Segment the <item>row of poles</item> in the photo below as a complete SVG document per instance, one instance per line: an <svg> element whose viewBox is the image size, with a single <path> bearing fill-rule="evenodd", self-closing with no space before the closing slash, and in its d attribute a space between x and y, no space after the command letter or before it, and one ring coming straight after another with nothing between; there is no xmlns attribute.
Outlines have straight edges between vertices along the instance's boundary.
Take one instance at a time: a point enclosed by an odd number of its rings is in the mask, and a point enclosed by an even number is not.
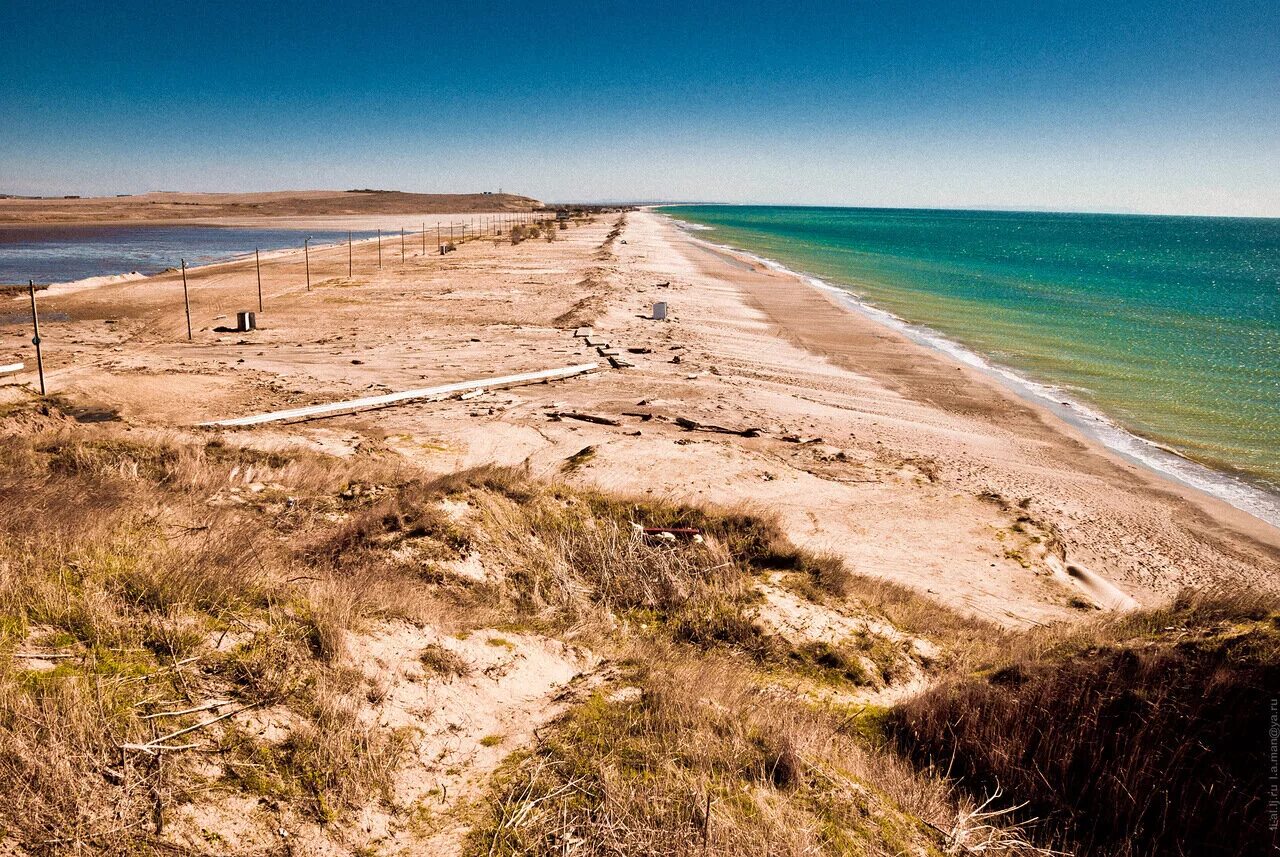
<svg viewBox="0 0 1280 857"><path fill-rule="evenodd" d="M521 212L508 215L479 216L479 224L474 217L470 224L476 237L487 237L491 228L495 237L517 226L535 224L544 227L548 224L555 225L555 220L532 212ZM46 387L35 285L33 280L28 280L33 329L32 342L35 348L40 394L46 396ZM193 341L193 335L186 262L182 258L180 265L184 302L184 309L188 340ZM258 305L258 312L264 311L260 249L254 250ZM304 241L304 263L307 291L311 290L310 250L309 244L312 239L309 235ZM353 233L348 231L348 279L353 275ZM378 267L383 267L382 230L378 229L376 235ZM406 262L406 237L411 234L402 227L400 231L401 263ZM443 254L445 250L443 226L436 223L438 253ZM424 221L421 232L422 255L426 256L427 226ZM455 239L455 223L449 223L448 243L452 245ZM461 224L463 241L467 236L468 224Z"/></svg>

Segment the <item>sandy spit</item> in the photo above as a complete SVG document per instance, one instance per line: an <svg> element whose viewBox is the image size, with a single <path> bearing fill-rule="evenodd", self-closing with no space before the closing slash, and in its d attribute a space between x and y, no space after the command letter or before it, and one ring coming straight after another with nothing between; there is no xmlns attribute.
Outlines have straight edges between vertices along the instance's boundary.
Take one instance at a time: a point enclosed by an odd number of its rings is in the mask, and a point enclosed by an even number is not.
<svg viewBox="0 0 1280 857"><path fill-rule="evenodd" d="M1280 586L1280 531L1216 499L1118 457L1049 411L1019 397L987 376L843 306L799 277L702 245L654 212L631 212L620 235L608 241L616 214L558 232L555 241L470 241L443 258L433 246L385 255L380 269L371 242L356 244L354 276L347 277L346 247L311 253L313 290L307 291L300 252L264 259L262 329L246 335L217 331L239 309L257 309L253 260L189 270L195 341L187 343L179 276L167 274L44 298L51 321L42 329L51 392L138 426L188 427L213 419L603 359L574 329L584 327L632 366L563 382L286 426L227 432L228 442L404 456L437 473L493 461L622 492L751 507L777 514L800 544L842 554L856 570L904 582L964 610L1015 626L1074 617L1123 604L1158 602L1184 586ZM32 358L25 328L0 326L0 363ZM761 431L752 437L681 428L677 421ZM563 411L606 416L619 426L553 417ZM655 300L669 303L667 322L647 318ZM579 467L565 461L588 446L595 452ZM6 386L0 400L26 394Z"/></svg>

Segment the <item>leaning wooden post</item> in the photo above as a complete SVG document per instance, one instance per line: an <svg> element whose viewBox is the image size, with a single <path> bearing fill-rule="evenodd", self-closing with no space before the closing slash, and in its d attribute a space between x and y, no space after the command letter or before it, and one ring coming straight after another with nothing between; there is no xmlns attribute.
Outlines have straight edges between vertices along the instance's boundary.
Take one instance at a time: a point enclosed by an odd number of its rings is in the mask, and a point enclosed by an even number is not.
<svg viewBox="0 0 1280 857"><path fill-rule="evenodd" d="M255 249L255 261L257 280L258 302L259 312L263 312L263 303L262 286L260 262L260 254L258 249Z"/></svg>
<svg viewBox="0 0 1280 857"><path fill-rule="evenodd" d="M189 341L193 340L189 301L189 296L185 263L185 258L181 262L182 277L184 296L184 304L188 337Z"/></svg>
<svg viewBox="0 0 1280 857"><path fill-rule="evenodd" d="M32 342L35 348L40 391L42 397L46 395L46 389L42 357L41 342L39 327L38 314L33 280L29 280L29 289L31 305L33 332Z"/></svg>

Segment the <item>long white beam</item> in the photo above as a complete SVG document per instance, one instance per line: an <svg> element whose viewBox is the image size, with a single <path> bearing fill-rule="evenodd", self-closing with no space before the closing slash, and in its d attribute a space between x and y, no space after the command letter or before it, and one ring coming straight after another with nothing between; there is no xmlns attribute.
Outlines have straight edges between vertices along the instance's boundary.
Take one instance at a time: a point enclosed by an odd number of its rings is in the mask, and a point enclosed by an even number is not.
<svg viewBox="0 0 1280 857"><path fill-rule="evenodd" d="M229 419L201 423L201 427L241 427L288 420L310 419L372 409L378 409L413 400L448 396L478 390L496 389L568 378L598 369L599 363L589 363L560 368L527 373L466 381L381 395Z"/></svg>

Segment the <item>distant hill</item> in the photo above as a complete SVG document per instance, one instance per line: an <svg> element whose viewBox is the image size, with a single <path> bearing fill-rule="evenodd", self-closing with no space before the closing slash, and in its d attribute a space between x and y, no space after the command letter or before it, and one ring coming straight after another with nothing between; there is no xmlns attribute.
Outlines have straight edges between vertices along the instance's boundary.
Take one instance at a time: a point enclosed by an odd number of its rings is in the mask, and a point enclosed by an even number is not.
<svg viewBox="0 0 1280 857"><path fill-rule="evenodd" d="M537 199L511 194L478 193L468 194L422 194L368 189L343 191L287 191L256 193L202 193L158 192L128 196L69 198L0 198L0 223L55 223L121 221L160 221L223 218L337 216L348 215L525 211L543 207Z"/></svg>

